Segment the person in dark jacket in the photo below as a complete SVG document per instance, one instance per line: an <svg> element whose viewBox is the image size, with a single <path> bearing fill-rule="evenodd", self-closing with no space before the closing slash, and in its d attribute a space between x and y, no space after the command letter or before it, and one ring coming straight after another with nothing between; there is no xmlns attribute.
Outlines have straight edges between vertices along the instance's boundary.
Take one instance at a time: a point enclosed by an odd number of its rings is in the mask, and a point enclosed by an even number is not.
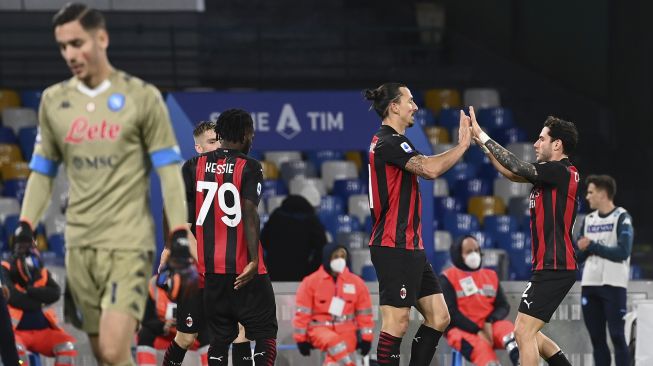
<svg viewBox="0 0 653 366"><path fill-rule="evenodd" d="M466 359L479 366L495 366L500 365L494 349L506 349L514 365L518 365L519 355L513 332L514 326L512 322L505 320L510 311L510 307L499 282L497 273L493 270L481 267L482 255L477 239L469 234L460 238L450 248L450 255L453 266L443 271L440 281L451 318L450 325L446 332L447 341L451 347L461 352Z"/></svg>
<svg viewBox="0 0 653 366"><path fill-rule="evenodd" d="M318 269L322 261L321 252L326 243L326 236L324 228L311 205L304 197L296 195L289 195L271 215L261 233L261 239L262 245L266 252L266 264L272 281L300 281L305 277Z"/></svg>
<svg viewBox="0 0 653 366"><path fill-rule="evenodd" d="M5 286L5 282L3 282L3 271L0 271L0 334L6 335L0 338L0 358L4 365L19 365L19 360L11 320L7 305L7 301L9 297L9 289Z"/></svg>

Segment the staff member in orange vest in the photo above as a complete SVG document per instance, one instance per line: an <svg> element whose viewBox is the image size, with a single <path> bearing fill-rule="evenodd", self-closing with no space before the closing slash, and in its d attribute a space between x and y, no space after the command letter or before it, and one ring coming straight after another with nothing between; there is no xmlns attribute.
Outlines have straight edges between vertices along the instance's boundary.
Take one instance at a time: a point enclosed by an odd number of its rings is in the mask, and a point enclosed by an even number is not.
<svg viewBox="0 0 653 366"><path fill-rule="evenodd" d="M513 332L514 328L513 323L504 319L509 314L510 308L495 271L490 269L481 268L482 256L480 247L475 237L468 235L458 239L450 248L451 259L453 266L443 271L440 281L451 318L450 325L446 333L446 338L449 345L460 352L468 360L478 366L491 366L500 365L494 349L504 349L508 352L513 365L518 365L519 355Z"/></svg>
<svg viewBox="0 0 653 366"><path fill-rule="evenodd" d="M149 296L147 300L145 312L138 335L138 340L136 357L138 366L157 366L156 349L165 350L176 335L177 331L176 327L177 317L176 312L180 289L180 279L167 276L168 272L165 271L152 277L149 284ZM208 366L208 350L210 338L205 331L200 330L193 347L199 343L200 365Z"/></svg>
<svg viewBox="0 0 653 366"><path fill-rule="evenodd" d="M363 280L347 269L348 252L345 246L330 244L323 249L323 263L318 270L304 278L297 291L296 300L296 312L293 320L294 338L302 355L308 356L312 347L326 352L325 365L355 365L355 352L358 348L363 356L369 353L373 336L374 322L372 318L372 306L369 292ZM358 342L357 332L361 334Z"/></svg>
<svg viewBox="0 0 653 366"><path fill-rule="evenodd" d="M73 365L77 352L75 348L76 339L58 326L56 317L53 309L44 309L43 306L55 303L61 295L61 290L59 286L54 280L48 270L44 268L38 251L32 243L15 243L12 261L2 261L3 276L10 293L8 304L15 336L17 350L23 365L29 365L27 351L55 358L54 366L66 366Z"/></svg>

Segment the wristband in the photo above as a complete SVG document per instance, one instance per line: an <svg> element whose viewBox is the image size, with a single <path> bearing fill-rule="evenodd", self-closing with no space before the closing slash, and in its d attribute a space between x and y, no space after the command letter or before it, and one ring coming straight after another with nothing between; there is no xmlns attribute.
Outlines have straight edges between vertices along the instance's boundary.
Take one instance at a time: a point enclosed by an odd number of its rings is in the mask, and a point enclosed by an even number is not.
<svg viewBox="0 0 653 366"><path fill-rule="evenodd" d="M484 144L491 138L484 132L481 132L479 135L479 138L483 145Z"/></svg>

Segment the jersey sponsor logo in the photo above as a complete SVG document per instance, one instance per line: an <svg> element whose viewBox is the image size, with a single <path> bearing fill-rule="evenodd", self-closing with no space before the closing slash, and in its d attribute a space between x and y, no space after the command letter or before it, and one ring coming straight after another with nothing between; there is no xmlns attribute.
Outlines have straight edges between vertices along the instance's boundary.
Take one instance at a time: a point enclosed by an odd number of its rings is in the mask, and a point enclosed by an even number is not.
<svg viewBox="0 0 653 366"><path fill-rule="evenodd" d="M613 231L614 226L613 222L608 224L604 224L592 225L587 226L587 232L590 233L594 233L609 232Z"/></svg>
<svg viewBox="0 0 653 366"><path fill-rule="evenodd" d="M92 169L113 168L118 161L119 157L115 155L111 155L107 156L72 156L72 166L76 169L80 170L85 169Z"/></svg>
<svg viewBox="0 0 653 366"><path fill-rule="evenodd" d="M407 153L409 153L413 152L412 148L410 146L407 142L404 142L400 144L401 148Z"/></svg>
<svg viewBox="0 0 653 366"><path fill-rule="evenodd" d="M120 110L124 107L125 101L125 97L123 94L119 93L115 93L111 95L110 95L107 101L107 105L110 110L116 112Z"/></svg>
<svg viewBox="0 0 653 366"><path fill-rule="evenodd" d="M79 144L88 141L94 141L103 140L114 141L120 136L122 125L109 123L105 120L98 124L91 125L86 117L82 117L74 119L64 139L64 143Z"/></svg>

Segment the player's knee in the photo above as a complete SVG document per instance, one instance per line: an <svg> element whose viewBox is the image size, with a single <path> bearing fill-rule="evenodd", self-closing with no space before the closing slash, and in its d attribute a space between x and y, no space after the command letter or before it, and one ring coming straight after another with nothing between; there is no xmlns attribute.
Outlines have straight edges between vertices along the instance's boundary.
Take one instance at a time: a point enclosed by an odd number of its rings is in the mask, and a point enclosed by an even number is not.
<svg viewBox="0 0 653 366"><path fill-rule="evenodd" d="M103 362L108 365L119 365L125 361L129 357L118 347L101 347L101 357Z"/></svg>
<svg viewBox="0 0 653 366"><path fill-rule="evenodd" d="M175 336L175 342L182 348L186 349L190 348L193 344L198 334L194 333L187 333L177 332Z"/></svg>
<svg viewBox="0 0 653 366"><path fill-rule="evenodd" d="M409 324L409 315L407 312L406 315L399 316L392 319L387 326L384 323L384 328L390 330L395 336L402 337L407 332Z"/></svg>
<svg viewBox="0 0 653 366"><path fill-rule="evenodd" d="M514 334L516 340L518 344L524 344L522 343L527 342L530 340L534 340L536 333L534 330L527 327L523 324L519 322L518 321L515 325Z"/></svg>

